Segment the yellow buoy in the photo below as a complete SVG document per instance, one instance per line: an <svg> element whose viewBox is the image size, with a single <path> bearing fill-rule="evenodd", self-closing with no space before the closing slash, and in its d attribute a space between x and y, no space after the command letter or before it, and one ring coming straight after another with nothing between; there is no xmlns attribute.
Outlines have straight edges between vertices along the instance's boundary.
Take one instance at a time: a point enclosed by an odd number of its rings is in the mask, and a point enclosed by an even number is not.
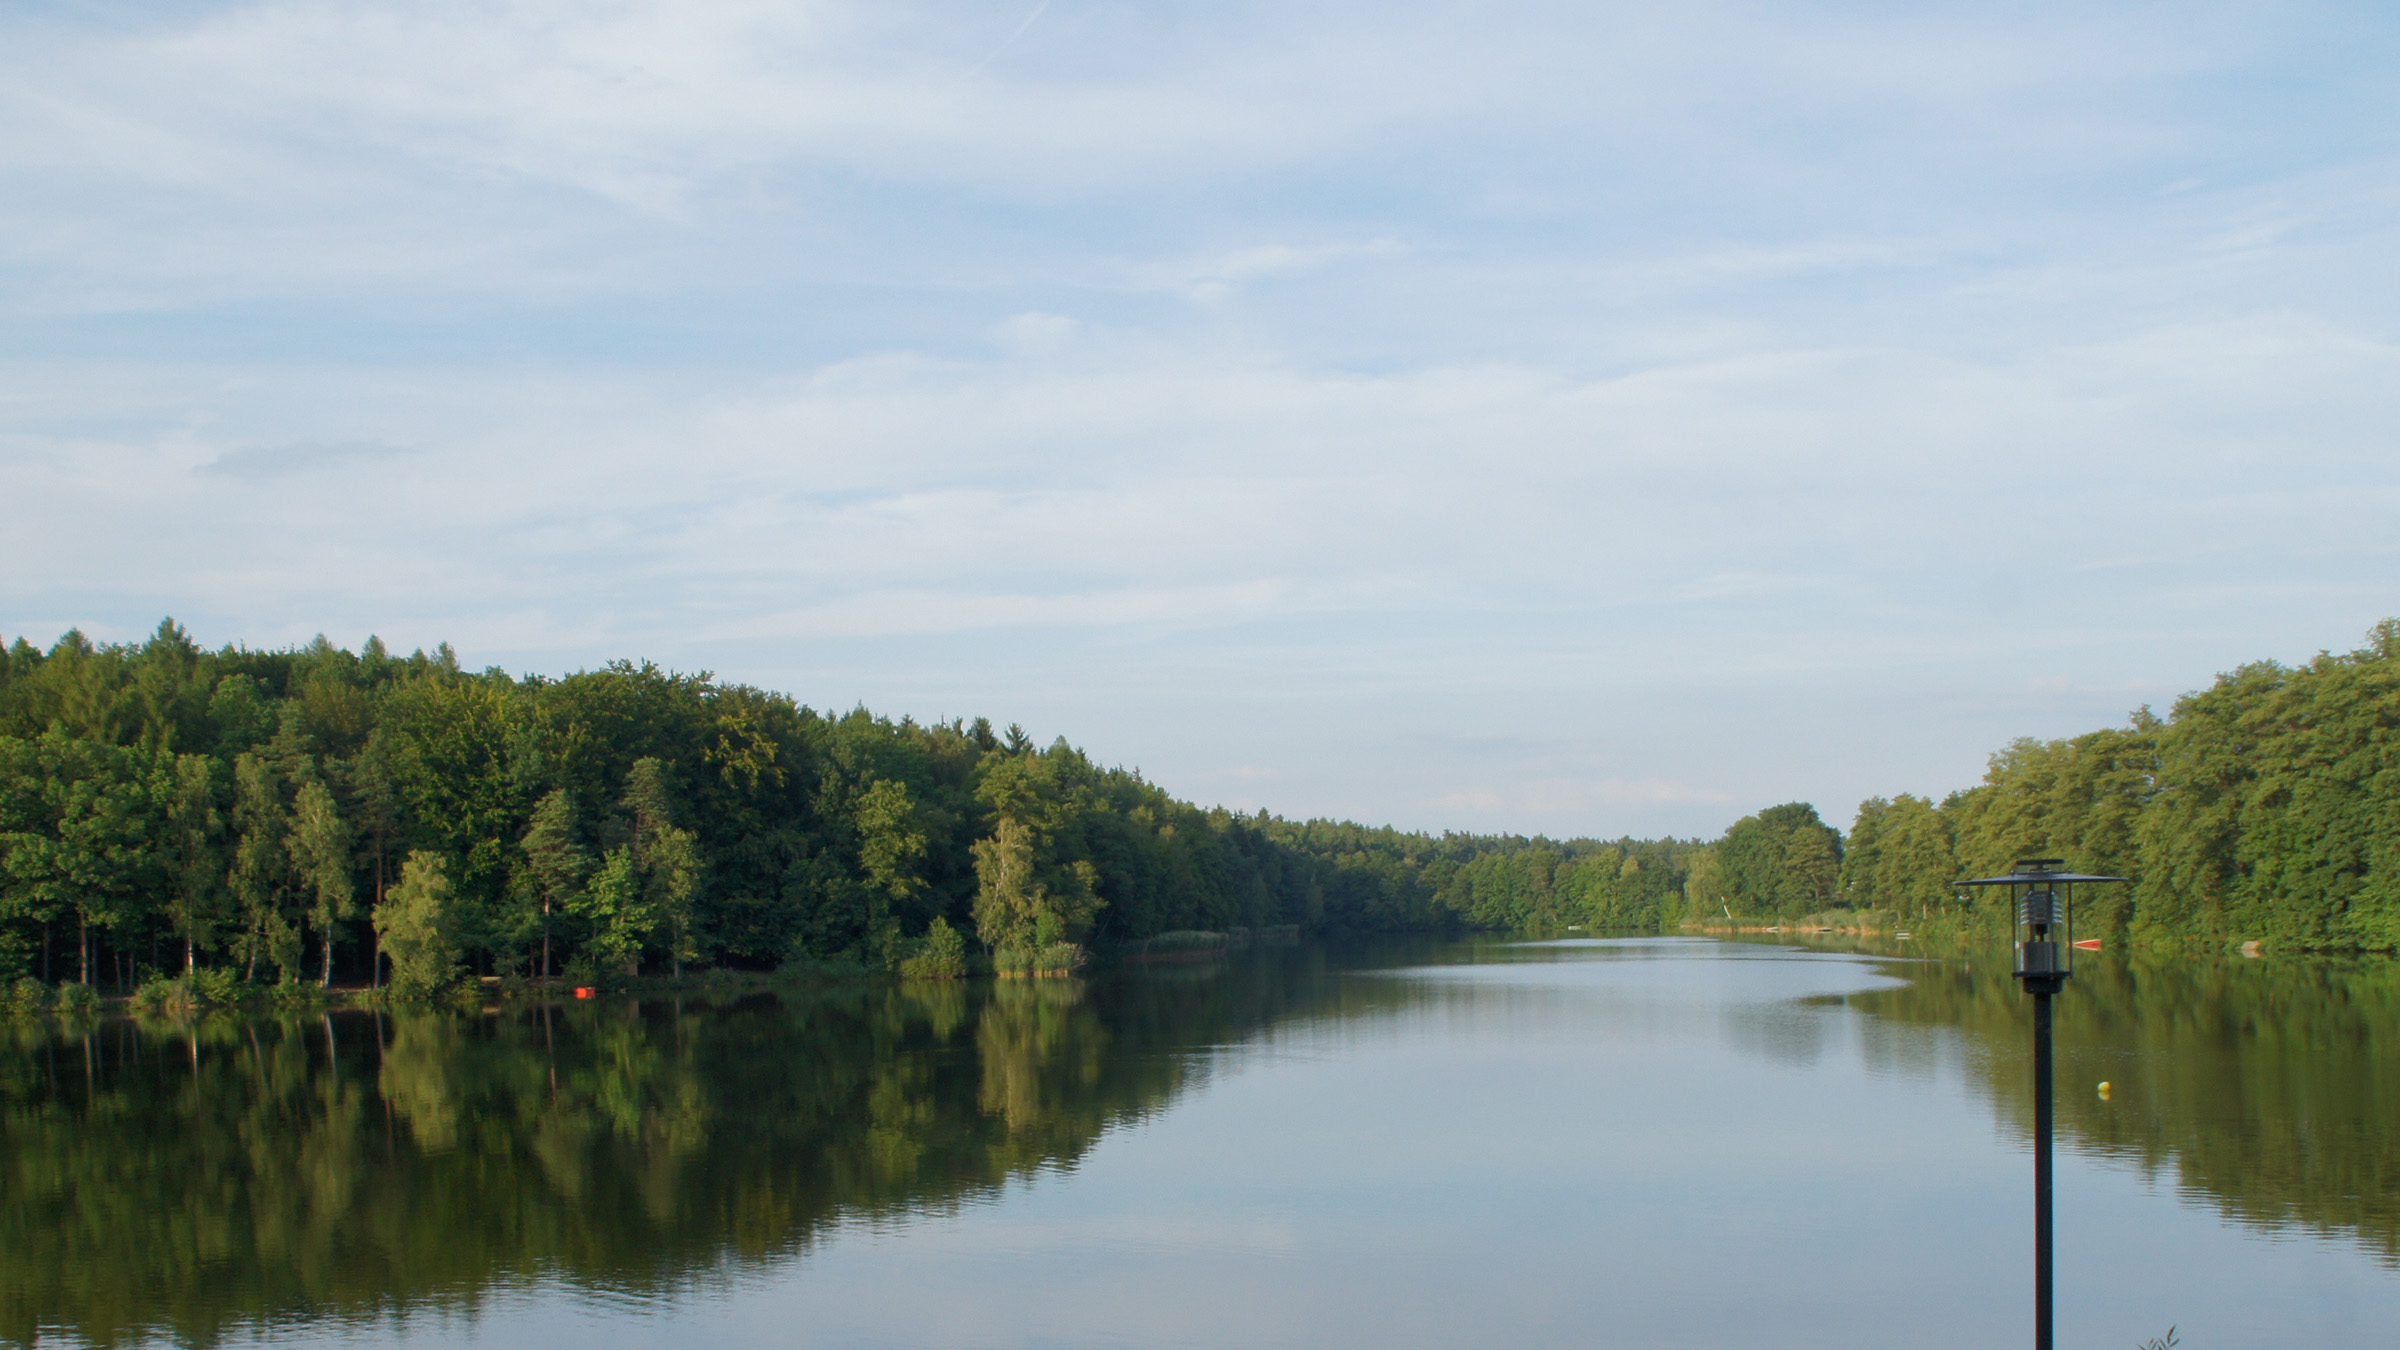
<svg viewBox="0 0 2400 1350"><path fill-rule="evenodd" d="M2108 1081L2102 1081L2097 1086L2098 1095L2103 1099L2111 1098L2112 1083Z"/></svg>

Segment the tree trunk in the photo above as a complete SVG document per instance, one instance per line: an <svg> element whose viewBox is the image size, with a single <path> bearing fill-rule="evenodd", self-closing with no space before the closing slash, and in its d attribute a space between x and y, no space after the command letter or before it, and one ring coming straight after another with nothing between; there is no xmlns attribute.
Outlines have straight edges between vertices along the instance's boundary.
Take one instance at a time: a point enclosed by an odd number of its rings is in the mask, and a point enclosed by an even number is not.
<svg viewBox="0 0 2400 1350"><path fill-rule="evenodd" d="M374 921L385 900L384 845L379 834L376 840L376 857L374 869L374 889L373 910L370 916L370 927L372 931L371 988L379 990L382 986L382 962L380 925Z"/></svg>
<svg viewBox="0 0 2400 1350"><path fill-rule="evenodd" d="M328 923L321 936L323 951L322 971L320 985L321 989L330 989L334 945L332 928Z"/></svg>
<svg viewBox="0 0 2400 1350"><path fill-rule="evenodd" d="M542 906L542 977L545 981L551 976L551 952L549 925L550 903L546 896Z"/></svg>
<svg viewBox="0 0 2400 1350"><path fill-rule="evenodd" d="M79 914L79 982L89 987L91 983L91 949L88 925L88 919Z"/></svg>
<svg viewBox="0 0 2400 1350"><path fill-rule="evenodd" d="M185 976L188 981L196 972L196 959L195 944L187 933L186 938L186 962Z"/></svg>

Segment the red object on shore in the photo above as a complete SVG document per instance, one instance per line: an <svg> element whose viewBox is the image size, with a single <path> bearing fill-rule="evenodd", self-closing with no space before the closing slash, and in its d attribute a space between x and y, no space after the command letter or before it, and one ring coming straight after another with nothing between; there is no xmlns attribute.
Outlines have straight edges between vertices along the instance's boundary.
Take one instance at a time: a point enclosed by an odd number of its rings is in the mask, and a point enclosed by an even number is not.
<svg viewBox="0 0 2400 1350"><path fill-rule="evenodd" d="M594 997L596 990L592 987L574 987L573 992L574 997L578 999L589 999Z"/></svg>
<svg viewBox="0 0 2400 1350"><path fill-rule="evenodd" d="M2073 945L2076 949L2097 951L2102 949L2102 941L2098 939L2084 939L2075 941Z"/></svg>

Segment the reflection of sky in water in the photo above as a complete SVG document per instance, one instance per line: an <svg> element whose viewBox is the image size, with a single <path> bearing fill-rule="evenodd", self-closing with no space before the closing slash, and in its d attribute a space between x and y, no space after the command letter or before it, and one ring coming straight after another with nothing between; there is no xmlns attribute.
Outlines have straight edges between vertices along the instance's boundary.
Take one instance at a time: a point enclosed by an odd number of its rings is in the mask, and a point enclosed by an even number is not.
<svg viewBox="0 0 2400 1350"><path fill-rule="evenodd" d="M1352 975L1358 1006L1284 1024L1245 1044L1202 1051L1214 1072L1165 1110L1114 1131L1079 1163L942 1215L834 1228L801 1259L700 1280L667 1305L541 1286L492 1301L477 1322L418 1322L402 1338L494 1344L933 1346L1236 1346L2004 1347L2023 1343L2028 1317L2029 1169L2020 1145L1967 1080L1964 1038L1948 1028L1898 1026L1824 999L1896 986L1884 962L1700 940L1466 948L1430 963ZM2400 1277L2342 1241L2247 1232L2124 1165L2069 1151L2059 1179L2062 1345L2131 1347L2175 1323L2199 1347L2372 1344L2400 1323Z"/></svg>

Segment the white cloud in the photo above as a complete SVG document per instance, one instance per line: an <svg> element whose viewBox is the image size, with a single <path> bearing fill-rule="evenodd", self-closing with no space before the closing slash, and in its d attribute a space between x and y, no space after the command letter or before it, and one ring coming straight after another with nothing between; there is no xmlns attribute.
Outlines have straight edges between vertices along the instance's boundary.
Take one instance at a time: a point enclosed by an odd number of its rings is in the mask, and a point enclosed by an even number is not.
<svg viewBox="0 0 2400 1350"><path fill-rule="evenodd" d="M344 441L340 442L305 442L266 446L244 446L227 450L194 471L198 473L257 480L315 471L327 471L350 465L385 460L408 453L404 448L371 441Z"/></svg>
<svg viewBox="0 0 2400 1350"><path fill-rule="evenodd" d="M2338 645L2391 611L2400 357L2392 327L2395 98L2369 44L2326 44L2320 18L2230 6L1933 12L1840 4L1155 6L625 0L252 0L0 18L0 629L138 634L165 610L225 639L385 636L548 669L633 652L895 710L1016 713L1194 785L1272 773L1276 807L1502 828L1683 829L1789 795L1942 790L2009 734L2075 730L2238 659Z"/></svg>
<svg viewBox="0 0 2400 1350"><path fill-rule="evenodd" d="M75 283L40 304L141 303L141 295L323 294L326 285L378 295L648 291L671 278L725 280L759 264L820 279L858 250L906 264L852 232L877 227L879 191L955 193L952 208L1138 201L1290 172L1356 183L1359 164L1395 158L1446 179L1500 174L1564 194L1546 214L1590 218L1626 193L1732 192L1755 208L1811 214L1897 170L1942 190L1963 173L2040 176L2095 171L2186 144L2196 129L2128 116L2124 91L2205 77L2246 35L2157 27L2062 5L2031 30L2000 15L1856 13L1847 7L1362 5L1126 9L1061 0L997 62L986 59L1025 18L1017 6L844 0L634 0L601 6L561 0L252 0L163 10L106 26L20 19L7 28L0 160L13 258ZM1715 266L1822 267L1825 248L1874 258L1911 245L1855 236L1831 246L1731 240ZM1320 261L1331 245L1270 240L1233 246L1200 291Z"/></svg>
<svg viewBox="0 0 2400 1350"><path fill-rule="evenodd" d="M1000 625L1225 624L1304 614L1732 606L1850 625L1876 604L1936 610L1992 572L2037 589L2152 567L2151 596L2244 554L2272 555L2290 530L2368 545L2396 491L2379 453L2400 384L2400 349L2320 327L2169 329L2128 342L1983 367L1892 352L1786 353L1582 380L1509 366L1439 368L1366 378L1192 359L1131 364L891 363L743 393L612 382L528 390L495 380L464 404L429 419L401 386L318 390L352 434L262 444L254 429L282 409L282 381L230 397L205 370L140 376L161 412L183 408L182 423L147 440L21 435L0 465L0 482L28 516L0 552L25 597L55 586L159 595L168 558L193 549L179 520L211 521L207 560L183 574L198 600L255 557L263 578L296 550L363 565L302 568L248 601L267 610L326 602L364 572L403 575L415 603L463 615L487 603L573 608L592 587L610 595L626 641L670 640L698 604L724 636L961 632ZM128 389L100 384L88 415Z"/></svg>

